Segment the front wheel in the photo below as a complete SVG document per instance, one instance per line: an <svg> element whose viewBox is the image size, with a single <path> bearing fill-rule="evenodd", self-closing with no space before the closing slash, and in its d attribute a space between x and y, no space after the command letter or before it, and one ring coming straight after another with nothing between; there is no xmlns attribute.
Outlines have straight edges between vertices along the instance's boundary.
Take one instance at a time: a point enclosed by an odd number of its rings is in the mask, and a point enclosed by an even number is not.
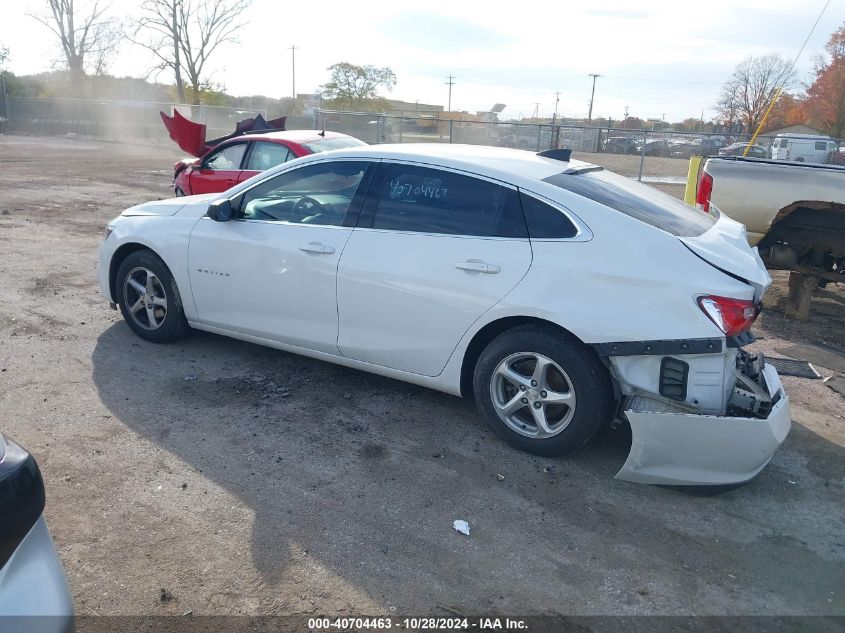
<svg viewBox="0 0 845 633"><path fill-rule="evenodd" d="M150 342L161 343L171 342L182 338L189 329L182 305L180 294L175 281L165 263L150 250L140 250L131 253L125 258L118 269L116 286L121 312L128 325L140 337Z"/></svg>
<svg viewBox="0 0 845 633"><path fill-rule="evenodd" d="M588 441L602 425L609 420L615 408L613 392L607 370L592 350L552 327L528 324L511 329L493 340L482 353L475 369L473 384L476 404L492 430L514 447L537 455L556 456L571 451Z"/></svg>

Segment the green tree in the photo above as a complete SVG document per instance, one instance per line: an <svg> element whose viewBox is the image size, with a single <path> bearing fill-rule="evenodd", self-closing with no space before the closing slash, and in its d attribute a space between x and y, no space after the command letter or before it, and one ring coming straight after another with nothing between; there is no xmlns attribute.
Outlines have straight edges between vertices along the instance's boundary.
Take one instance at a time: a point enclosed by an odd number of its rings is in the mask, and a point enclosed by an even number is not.
<svg viewBox="0 0 845 633"><path fill-rule="evenodd" d="M338 109L364 111L383 111L387 109L387 100L377 94L380 87L390 91L396 85L396 77L393 71L388 67L377 67L370 65L360 66L345 62L334 64L327 69L331 72L331 80L320 88L323 97L328 100L331 107Z"/></svg>

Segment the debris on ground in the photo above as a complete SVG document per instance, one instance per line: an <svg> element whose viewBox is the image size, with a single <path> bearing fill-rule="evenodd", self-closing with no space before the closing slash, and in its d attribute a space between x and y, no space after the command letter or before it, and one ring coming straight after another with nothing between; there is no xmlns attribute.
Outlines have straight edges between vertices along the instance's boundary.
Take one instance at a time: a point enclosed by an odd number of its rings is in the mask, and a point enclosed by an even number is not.
<svg viewBox="0 0 845 633"><path fill-rule="evenodd" d="M196 374L187 374L183 376L183 380L186 382L191 382L196 381L198 377L197 376Z"/></svg>
<svg viewBox="0 0 845 633"><path fill-rule="evenodd" d="M505 476L501 474L497 474L496 476L498 481L503 481L505 480Z"/></svg>
<svg viewBox="0 0 845 633"><path fill-rule="evenodd" d="M812 364L808 361L783 358L766 357L766 362L772 365L777 371L779 375L786 375L804 378L817 379L821 378L820 374Z"/></svg>
<svg viewBox="0 0 845 633"><path fill-rule="evenodd" d="M468 523L464 520L458 520L453 521L453 526L455 530L467 536L471 535L470 534L470 527Z"/></svg>
<svg viewBox="0 0 845 633"><path fill-rule="evenodd" d="M845 396L845 375L840 374L830 378L825 381L826 386L840 394L840 395Z"/></svg>
<svg viewBox="0 0 845 633"><path fill-rule="evenodd" d="M171 592L164 588L161 588L160 591L160 597L159 597L161 602L168 602L174 599L174 597Z"/></svg>
<svg viewBox="0 0 845 633"><path fill-rule="evenodd" d="M845 371L845 354L833 348L824 348L816 345L806 344L796 344L788 346L775 348L776 352L795 359L804 360L819 366L839 371Z"/></svg>

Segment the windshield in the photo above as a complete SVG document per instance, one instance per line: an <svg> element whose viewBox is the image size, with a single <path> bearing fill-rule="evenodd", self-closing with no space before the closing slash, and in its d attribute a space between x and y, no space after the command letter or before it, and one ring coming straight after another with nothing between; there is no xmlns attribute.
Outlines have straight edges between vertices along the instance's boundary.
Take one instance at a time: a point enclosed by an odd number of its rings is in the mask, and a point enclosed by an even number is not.
<svg viewBox="0 0 845 633"><path fill-rule="evenodd" d="M716 215L707 213L685 204L677 199L654 188L635 182L628 178L603 170L593 170L579 173L562 173L544 179L549 183L600 203L608 207L673 235L694 237L703 234L717 221Z"/></svg>
<svg viewBox="0 0 845 633"><path fill-rule="evenodd" d="M322 139L302 144L303 147L314 153L322 152L336 149L340 149L367 145L366 143L355 138L351 137L341 137L339 138L334 138Z"/></svg>

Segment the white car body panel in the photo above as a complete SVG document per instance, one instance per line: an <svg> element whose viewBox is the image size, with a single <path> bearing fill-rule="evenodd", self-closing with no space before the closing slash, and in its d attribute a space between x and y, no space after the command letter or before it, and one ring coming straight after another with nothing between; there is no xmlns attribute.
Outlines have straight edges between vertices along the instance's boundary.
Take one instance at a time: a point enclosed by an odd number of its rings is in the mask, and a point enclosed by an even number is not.
<svg viewBox="0 0 845 633"><path fill-rule="evenodd" d="M40 633L65 633L73 630L73 604L64 573L44 518L41 516L0 571L0 631L14 631L30 620L20 621L21 616L34 617L32 622Z"/></svg>
<svg viewBox="0 0 845 633"><path fill-rule="evenodd" d="M528 239L481 238L464 236L434 235L365 229L355 229L340 261L337 279L337 305L340 321L337 346L345 357L408 372L432 376L440 374L459 340L472 324L516 286L528 271L531 264L531 247ZM458 265L473 267L492 266L489 272L461 269Z"/></svg>
<svg viewBox="0 0 845 633"><path fill-rule="evenodd" d="M191 234L188 256L189 272L197 319L208 324L319 351L338 354L337 271L338 262L352 228L269 222L256 220L221 223L205 218L197 221ZM332 252L319 253L321 247Z"/></svg>
<svg viewBox="0 0 845 633"><path fill-rule="evenodd" d="M689 386L683 406L696 409L694 414L628 412L636 449L618 477L638 481L685 483L725 483L747 479L763 467L759 452L736 452L722 460L718 452L702 456L700 461L676 457L671 446L678 444L678 457L693 450L686 434L671 430L672 421L681 421L706 443L759 434L759 449L770 457L788 430L788 399L783 395L768 419L724 417L732 388L737 349L727 348L724 333L697 307L696 298L708 294L747 300L758 299L771 281L760 260L745 241L741 225L724 216L702 236L680 238L541 179L584 164L547 159L528 152L473 146L420 145L353 148L303 158L275 167L217 196L197 196L136 206L112 223L113 231L101 247L98 275L101 291L113 301L109 280L112 256L124 245L137 244L150 248L166 262L180 290L190 326L460 395L464 358L473 339L484 327L506 318L535 318L557 324L588 345L703 339L717 343L715 352L673 356L689 363ZM434 235L370 229L248 221L215 222L203 216L211 199L233 198L256 183L302 165L335 159L409 162L457 171L520 188L565 210L582 230L577 238L544 240ZM610 356L607 361L620 396L657 392L660 355ZM333 253L307 254L298 248L310 242L331 246ZM491 264L498 272L466 271L455 264Z"/></svg>
<svg viewBox="0 0 845 633"><path fill-rule="evenodd" d="M756 289L755 298L759 299L771 283L771 278L762 261L756 248L750 249L744 248L748 241L745 226L721 213L715 226L701 236L693 237L680 237L681 241L693 250L696 254L715 265L752 283Z"/></svg>

